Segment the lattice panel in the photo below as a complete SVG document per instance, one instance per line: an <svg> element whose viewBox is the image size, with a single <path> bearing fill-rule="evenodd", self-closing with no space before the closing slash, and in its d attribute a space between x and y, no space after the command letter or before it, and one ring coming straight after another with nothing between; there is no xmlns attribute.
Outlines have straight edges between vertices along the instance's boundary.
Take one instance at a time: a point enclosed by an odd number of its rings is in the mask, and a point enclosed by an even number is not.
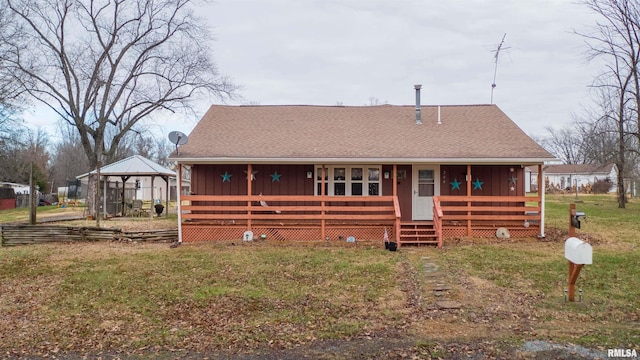
<svg viewBox="0 0 640 360"><path fill-rule="evenodd" d="M539 233L539 229L536 227L532 227L528 228L508 228L511 238L516 238L535 237ZM443 232L443 238L468 237L466 228L462 227L458 227L454 228L444 228L442 232ZM483 238L490 237L495 237L497 229L472 229L471 237Z"/></svg>
<svg viewBox="0 0 640 360"><path fill-rule="evenodd" d="M346 237L352 236L356 238L356 241L383 241L384 233L384 227L377 226L367 227L343 227L326 228L326 236L328 236L330 241L339 240L342 236L342 241L346 241ZM387 227L387 233L390 241L394 241L394 235L393 228Z"/></svg>
<svg viewBox="0 0 640 360"><path fill-rule="evenodd" d="M215 241L230 240L236 239L241 240L245 229L245 227L235 227L207 225L190 225L186 226L182 225L183 239L182 237L183 242Z"/></svg>
<svg viewBox="0 0 640 360"><path fill-rule="evenodd" d="M316 241L320 239L321 235L320 228L315 228L311 227L307 228L294 227L290 228L284 227L280 228L270 227L253 227L252 229L254 236L259 238L262 234L266 234L266 240L271 240L282 241L287 240L310 241Z"/></svg>
<svg viewBox="0 0 640 360"><path fill-rule="evenodd" d="M534 237L536 236L540 233L538 228L530 228L532 227L525 229L509 229L510 233L510 236L514 238Z"/></svg>
<svg viewBox="0 0 640 360"><path fill-rule="evenodd" d="M243 234L247 229L243 226L207 225L182 225L183 237L183 242L215 241L232 240L242 240ZM261 226L259 227L251 227L255 238L260 238L262 234L266 235L266 240L322 241L321 231L320 227L269 227ZM334 227L326 226L325 231L330 241L346 241L347 237L354 236L357 241L382 241L384 234L384 226L355 226L351 227L345 226ZM392 228L387 227L387 232L390 240L393 241L394 237L394 232Z"/></svg>
<svg viewBox="0 0 640 360"><path fill-rule="evenodd" d="M246 226L211 225L183 225L183 242L241 240L246 230ZM266 235L267 240L308 241L322 241L320 227L303 226L287 227L269 227L261 226L252 228L255 237L259 238L262 234ZM384 226L333 226L326 226L325 231L330 241L346 241L347 237L354 236L357 241L383 241ZM511 238L534 237L539 233L539 229L536 227L509 229ZM442 230L444 238L467 237L466 227L449 227ZM479 229L472 229L472 237L495 237L496 229ZM390 240L394 241L394 227L387 227L387 232Z"/></svg>
<svg viewBox="0 0 640 360"><path fill-rule="evenodd" d="M466 228L443 228L442 231L443 238L465 237L467 236L467 233Z"/></svg>

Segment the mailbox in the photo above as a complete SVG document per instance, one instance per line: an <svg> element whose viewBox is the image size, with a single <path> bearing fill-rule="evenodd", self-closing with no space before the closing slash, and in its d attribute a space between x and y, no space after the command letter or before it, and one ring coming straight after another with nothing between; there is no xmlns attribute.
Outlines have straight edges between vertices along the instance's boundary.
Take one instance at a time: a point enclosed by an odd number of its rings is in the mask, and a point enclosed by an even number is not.
<svg viewBox="0 0 640 360"><path fill-rule="evenodd" d="M584 221L586 218L586 216L584 212L576 211L574 215L572 215L571 222L573 227L579 229L581 228L581 221Z"/></svg>
<svg viewBox="0 0 640 360"><path fill-rule="evenodd" d="M565 258L571 262L575 264L592 264L592 249L591 245L575 237L569 237L565 242Z"/></svg>

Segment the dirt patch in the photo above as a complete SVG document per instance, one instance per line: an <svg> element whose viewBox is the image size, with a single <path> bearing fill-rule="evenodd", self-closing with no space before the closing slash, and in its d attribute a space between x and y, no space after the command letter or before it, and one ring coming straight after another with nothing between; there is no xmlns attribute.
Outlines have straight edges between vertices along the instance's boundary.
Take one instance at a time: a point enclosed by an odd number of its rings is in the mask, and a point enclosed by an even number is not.
<svg viewBox="0 0 640 360"><path fill-rule="evenodd" d="M121 218L114 218L100 221L100 226L106 228L115 228L120 229L123 231L148 231L153 230L176 229L178 228L177 218L150 217L146 218L135 218L123 217ZM72 226L85 227L96 226L96 220L90 220L82 219L80 220L50 222L47 224L51 225Z"/></svg>

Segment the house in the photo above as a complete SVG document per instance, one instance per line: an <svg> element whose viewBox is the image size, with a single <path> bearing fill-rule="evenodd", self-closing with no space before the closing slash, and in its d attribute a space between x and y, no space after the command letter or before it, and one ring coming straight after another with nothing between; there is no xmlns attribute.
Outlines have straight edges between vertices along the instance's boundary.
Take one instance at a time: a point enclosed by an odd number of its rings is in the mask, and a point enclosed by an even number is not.
<svg viewBox="0 0 640 360"><path fill-rule="evenodd" d="M11 209L16 209L16 197L15 190L9 185L5 186L5 183L0 183L0 210Z"/></svg>
<svg viewBox="0 0 640 360"><path fill-rule="evenodd" d="M616 165L612 163L603 165L589 164L562 164L548 165L544 167L544 184L549 187L559 190L566 190L576 186L579 188L590 188L597 180L610 180L614 185L608 192L616 192L617 169ZM532 179L537 179L538 169L534 167L526 169ZM537 182L532 182L533 185L537 185Z"/></svg>
<svg viewBox="0 0 640 360"><path fill-rule="evenodd" d="M191 173L191 194L180 198L180 241L186 242L243 238L248 229L257 237L272 239L318 240L343 240L352 236L358 239L382 240L385 235L399 244L430 243L441 245L443 237L470 236L495 236L498 229L506 228L512 236L532 236L544 234L544 194L525 198L524 168L531 165L539 168L554 157L531 139L495 105L421 106L418 86L415 106L318 106L304 105L260 106L211 106L189 136L188 141L169 157L178 164L178 174L188 168Z"/></svg>

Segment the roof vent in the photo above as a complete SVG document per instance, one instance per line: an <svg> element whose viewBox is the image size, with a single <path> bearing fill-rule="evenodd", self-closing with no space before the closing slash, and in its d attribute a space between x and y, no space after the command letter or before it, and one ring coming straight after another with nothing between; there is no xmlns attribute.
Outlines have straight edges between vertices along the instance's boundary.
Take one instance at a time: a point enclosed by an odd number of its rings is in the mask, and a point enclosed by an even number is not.
<svg viewBox="0 0 640 360"><path fill-rule="evenodd" d="M420 95L421 85L417 84L419 85L414 85L414 87L416 91L416 102L415 106L416 118L416 124L422 124L421 116L421 112Z"/></svg>

